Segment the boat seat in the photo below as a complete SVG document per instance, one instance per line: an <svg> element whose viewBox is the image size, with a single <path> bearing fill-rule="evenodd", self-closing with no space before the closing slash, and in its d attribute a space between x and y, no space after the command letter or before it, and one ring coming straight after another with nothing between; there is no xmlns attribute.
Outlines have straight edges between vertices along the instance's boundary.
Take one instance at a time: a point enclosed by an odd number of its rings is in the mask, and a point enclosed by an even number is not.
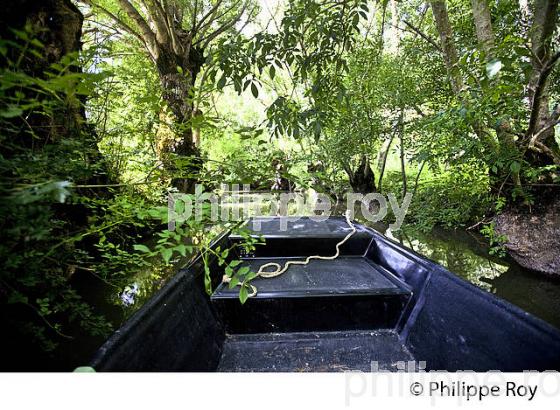
<svg viewBox="0 0 560 410"><path fill-rule="evenodd" d="M334 260L312 260L306 265L291 265L284 274L270 279L258 278L251 283L258 289L257 295L250 298L242 305L239 300L239 286L229 290L228 284L221 283L210 299L229 333L291 332L306 331L332 331L370 329L391 329L395 327L401 314L411 295L409 288L381 267L363 256L342 256ZM241 266L247 266L253 271L257 271L261 265L271 262L282 264L291 259L285 258L246 258Z"/></svg>

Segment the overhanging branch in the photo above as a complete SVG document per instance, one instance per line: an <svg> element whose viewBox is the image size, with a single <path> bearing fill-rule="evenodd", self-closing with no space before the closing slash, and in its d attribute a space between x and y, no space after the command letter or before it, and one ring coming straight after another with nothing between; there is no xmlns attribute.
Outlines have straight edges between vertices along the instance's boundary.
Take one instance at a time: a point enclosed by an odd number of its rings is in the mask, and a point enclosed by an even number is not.
<svg viewBox="0 0 560 410"><path fill-rule="evenodd" d="M145 45L145 42L141 35L137 32L120 18L116 15L104 7L90 0L78 0L82 3L94 8L98 9L106 15L118 25L124 31L138 39L141 43Z"/></svg>

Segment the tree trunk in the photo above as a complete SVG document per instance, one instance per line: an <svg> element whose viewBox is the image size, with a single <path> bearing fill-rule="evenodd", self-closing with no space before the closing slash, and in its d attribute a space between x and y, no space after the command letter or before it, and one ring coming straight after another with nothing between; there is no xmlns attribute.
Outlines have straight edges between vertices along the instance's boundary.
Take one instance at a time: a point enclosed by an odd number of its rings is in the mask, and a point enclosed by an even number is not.
<svg viewBox="0 0 560 410"><path fill-rule="evenodd" d="M368 158L364 155L363 155L357 168L354 172L348 167L344 168L349 178L349 182L354 192L358 193L365 194L376 192L375 175L372 169Z"/></svg>
<svg viewBox="0 0 560 410"><path fill-rule="evenodd" d="M389 47L389 51L396 54L398 51L400 43L400 37L399 20L397 4L397 0L390 0L391 22L391 26Z"/></svg>
<svg viewBox="0 0 560 410"><path fill-rule="evenodd" d="M443 50L445 63L453 90L457 94L463 89L463 81L459 69L457 51L453 39L453 31L449 19L445 0L436 0L431 2L430 2L432 9L435 23L440 39L442 50Z"/></svg>
<svg viewBox="0 0 560 410"><path fill-rule="evenodd" d="M382 183L388 157L390 150L390 148L395 136L395 131L391 135L390 139L386 140L383 144L379 155L378 162L378 168L380 172L378 182L378 186L379 192L382 192Z"/></svg>
<svg viewBox="0 0 560 410"><path fill-rule="evenodd" d="M427 160L424 160L421 164L419 168L418 172L416 176L413 191L413 195L416 195L417 190L419 185L419 181L422 173L424 169L426 164L427 164Z"/></svg>
<svg viewBox="0 0 560 410"><path fill-rule="evenodd" d="M62 57L69 53L78 51L82 48L80 41L83 16L70 0L20 0L6 2L2 5L3 9L0 15L0 36L4 39L14 40L14 35L10 28L24 29L27 23L35 33L35 37L45 45L42 56L26 59L22 68L31 76L42 76L45 69L52 63L59 62ZM10 47L7 51L19 53L16 49Z"/></svg>
<svg viewBox="0 0 560 410"><path fill-rule="evenodd" d="M185 47L190 50L187 56L178 56L171 51L162 48L156 64L158 73L162 86L163 98L174 117L173 137L167 137L158 141L158 149L160 158L165 168L172 176L172 185L182 192L193 193L201 167L200 153L194 139L192 122L194 109L193 102L193 90L196 78L204 62L203 51L196 48Z"/></svg>
<svg viewBox="0 0 560 410"><path fill-rule="evenodd" d="M484 51L486 60L490 60L493 54L494 44L494 35L491 20L491 16L487 0L471 0L473 15L476 31L477 39L482 50Z"/></svg>
<svg viewBox="0 0 560 410"><path fill-rule="evenodd" d="M18 70L32 77L45 79L50 66L61 61L64 56L73 53L77 54L81 49L81 40L83 16L78 8L69 0L22 0L17 2L7 2L0 16L0 38L7 40L21 42L10 29L24 30L26 26L30 29L32 38L39 40L43 45L40 55L25 53ZM18 143L23 147L35 150L43 149L46 144L55 144L66 139L80 139L86 149L83 153L85 166L91 166L91 172L83 172L84 179L73 181L82 184L106 184L108 180L105 166L98 166L103 163L103 158L99 150L94 129L85 122L85 100L83 96L72 95L53 104L53 111L47 114L41 110L31 110L25 117L25 121L19 117L12 118L15 130L27 130L16 135ZM19 48L7 46L7 58L12 61L16 61L22 52ZM67 69L72 72L80 72L81 68L76 64ZM8 157L12 154L1 148L0 153ZM4 65L8 62L0 57L0 65Z"/></svg>
<svg viewBox="0 0 560 410"><path fill-rule="evenodd" d="M0 341L0 360L4 368L38 370L48 365L61 370L62 365L54 360L56 355L39 352L63 333L57 327L72 323L68 328L76 335L86 331L90 310L78 311L81 296L68 280L74 271L76 260L84 261L91 244L86 239L76 241L77 235L92 223L90 219L93 215L90 205L83 197L99 200L101 195L110 195L105 189L95 189L95 193L83 188L78 190L82 195L82 199L73 191L72 200L62 203L44 194L38 194L36 203L19 202L16 195L3 198L1 210L3 224L0 239L3 254L8 251L12 257L2 261L0 277L0 320L4 325L4 331L11 336ZM56 94L33 82L31 86L21 80L21 86L3 90L5 96L11 97L10 93L21 92L25 94L18 105L23 111L21 115L2 119L2 141L0 151L3 161L0 177L3 181L2 194L11 192L10 184L23 187L43 184L47 178L52 181L69 180L78 185L97 184L106 182L106 175L93 130L87 127L83 102L76 95L79 67L75 65L57 72L57 78L66 81L64 90L56 89ZM10 72L28 76L34 80L52 78L52 65L57 63L66 66L65 55L80 52L83 16L70 0L22 0L3 3L0 13L0 36L5 42L6 59L0 56L0 64ZM45 318L30 314L37 305L35 301L45 296L58 310L54 319L57 329ZM38 52L21 52L28 40L39 40L42 44ZM25 168L30 161L49 165L42 173ZM11 297L25 294L26 303L6 303ZM11 29L30 31L28 39L17 37ZM20 278L34 278L27 284ZM40 102L36 106L27 101Z"/></svg>
<svg viewBox="0 0 560 410"><path fill-rule="evenodd" d="M43 43L41 56L26 54L18 68L31 77L45 78L45 72L51 64L59 62L64 55L81 50L80 40L83 17L79 10L68 0L24 0L20 2L8 2L7 7L2 13L0 33L4 40L17 40L9 28L16 28L22 31L26 25L31 29L34 37ZM54 142L63 138L78 135L84 122L85 114L82 102L77 99L67 99L62 107L58 107L54 115L46 116L39 112L33 112L25 119L33 129L34 135L29 135L20 142L24 144L33 144L39 136L44 142ZM8 47L9 54L8 58L12 61L16 61L21 51L14 47ZM75 67L71 69L76 71Z"/></svg>

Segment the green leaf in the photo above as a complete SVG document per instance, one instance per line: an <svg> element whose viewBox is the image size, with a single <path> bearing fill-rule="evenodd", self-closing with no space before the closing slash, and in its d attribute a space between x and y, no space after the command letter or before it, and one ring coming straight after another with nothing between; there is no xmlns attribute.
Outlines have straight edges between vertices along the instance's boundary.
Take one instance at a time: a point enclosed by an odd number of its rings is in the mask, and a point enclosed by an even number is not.
<svg viewBox="0 0 560 410"><path fill-rule="evenodd" d="M258 272L250 271L245 277L245 281L248 282L254 279L258 276L257 273Z"/></svg>
<svg viewBox="0 0 560 410"><path fill-rule="evenodd" d="M134 245L133 246L134 250L135 250L146 253L150 252L150 250L147 246L140 244L136 244Z"/></svg>
<svg viewBox="0 0 560 410"><path fill-rule="evenodd" d="M175 247L175 249L179 252L181 256L185 257L186 255L187 248L186 247L184 244L181 244Z"/></svg>
<svg viewBox="0 0 560 410"><path fill-rule="evenodd" d="M161 250L161 254L163 258L166 263L169 263L173 253L173 250L168 248Z"/></svg>
<svg viewBox="0 0 560 410"><path fill-rule="evenodd" d="M224 88L224 87L226 84L227 79L225 75L226 74L222 75L220 79L219 79L217 83L217 87L220 89Z"/></svg>
<svg viewBox="0 0 560 410"><path fill-rule="evenodd" d="M239 277L236 276L232 278L228 285L229 289L232 289L239 284L240 280Z"/></svg>
<svg viewBox="0 0 560 410"><path fill-rule="evenodd" d="M250 270L250 268L246 266L244 266L239 269L237 273L238 275L243 276L247 274Z"/></svg>
<svg viewBox="0 0 560 410"><path fill-rule="evenodd" d="M8 298L8 304L12 304L19 303L27 304L28 302L28 297L16 291L16 292L11 293Z"/></svg>
<svg viewBox="0 0 560 410"><path fill-rule="evenodd" d="M518 173L519 172L521 168L521 164L519 162L515 161L514 161L510 164L510 168L511 172L516 173Z"/></svg>
<svg viewBox="0 0 560 410"><path fill-rule="evenodd" d="M255 83L253 81L251 84L251 90L252 94L255 98L259 98L258 97L259 92L257 87Z"/></svg>
<svg viewBox="0 0 560 410"><path fill-rule="evenodd" d="M81 366L79 367L75 368L73 372L78 373L95 373L96 371L93 367L85 366Z"/></svg>
<svg viewBox="0 0 560 410"><path fill-rule="evenodd" d="M6 108L6 109L0 111L0 117L9 118L11 118L19 116L23 114L23 110L18 106L11 104L9 104Z"/></svg>
<svg viewBox="0 0 560 410"><path fill-rule="evenodd" d="M239 295L239 299L242 305L243 304L244 304L248 298L249 295L247 287L245 284L243 284L240 289Z"/></svg>

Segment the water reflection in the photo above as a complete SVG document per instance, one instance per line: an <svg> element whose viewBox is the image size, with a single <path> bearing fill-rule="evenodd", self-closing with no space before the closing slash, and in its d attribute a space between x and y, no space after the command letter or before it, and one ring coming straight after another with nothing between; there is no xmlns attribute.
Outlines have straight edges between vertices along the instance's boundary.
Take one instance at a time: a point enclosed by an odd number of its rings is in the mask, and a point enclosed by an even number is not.
<svg viewBox="0 0 560 410"><path fill-rule="evenodd" d="M120 301L121 299L123 305L129 307L127 306L132 306L135 302L136 297L139 291L139 287L138 283L134 282L131 286L127 285L124 290L120 295Z"/></svg>
<svg viewBox="0 0 560 410"><path fill-rule="evenodd" d="M111 297L114 303L122 308L124 316L128 317L138 309L156 292L162 287L164 283L178 271L178 268L174 266L166 266L162 263L158 261L153 261L150 265L138 272L130 278L128 284L121 290L113 293Z"/></svg>
<svg viewBox="0 0 560 410"><path fill-rule="evenodd" d="M451 271L472 283L488 291L494 291L491 281L509 270L509 265L503 260L491 260L489 255L485 255L482 251L477 254L474 247L479 245L472 242L477 239L466 237L467 233L460 231L446 231L435 228L429 235L416 233L412 239L404 229L395 235L390 230L386 231L385 235L398 241L424 256L446 267Z"/></svg>

